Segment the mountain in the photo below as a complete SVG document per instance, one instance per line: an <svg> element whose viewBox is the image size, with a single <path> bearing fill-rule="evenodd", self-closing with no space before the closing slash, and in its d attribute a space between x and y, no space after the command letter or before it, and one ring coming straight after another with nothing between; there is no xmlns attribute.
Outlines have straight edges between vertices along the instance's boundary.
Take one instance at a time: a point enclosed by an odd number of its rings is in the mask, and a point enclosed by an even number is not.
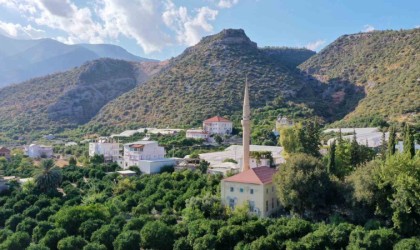
<svg viewBox="0 0 420 250"><path fill-rule="evenodd" d="M418 114L420 110L420 28L410 30L390 31L378 31L342 36L299 66L302 71L327 85L328 92L324 92L325 96L329 96L333 105L340 105L343 101L352 103L353 108L343 113L348 113L341 124L359 124L368 122L372 119L395 121L413 120L418 119ZM353 86L353 92L347 94L340 86Z"/></svg>
<svg viewBox="0 0 420 250"><path fill-rule="evenodd" d="M20 82L35 77L67 70L80 65L88 61L100 58L109 58L140 62L145 61L155 61L153 60L139 57L131 54L119 46L104 44L81 44L69 45L50 39L26 40L20 40L7 37L0 35L0 87L6 86L12 83Z"/></svg>
<svg viewBox="0 0 420 250"><path fill-rule="evenodd" d="M164 64L159 62L131 62L106 58L88 62L71 70L29 80L20 84L13 85L0 89L0 131L15 135L37 131L45 131L54 132L69 128L74 128L89 121L105 104L124 93L142 84L159 71Z"/></svg>
<svg viewBox="0 0 420 250"><path fill-rule="evenodd" d="M242 103L244 84L247 76L250 86L250 92L251 104L253 108L263 107L268 103L279 97L289 100L295 100L305 86L305 78L301 76L295 66L309 58L314 52L306 50L298 50L279 48L261 49L247 37L243 30L226 29L215 35L205 37L196 45L187 49L180 55L170 61L166 67L149 81L122 95L105 106L88 125L95 127L112 127L120 129L124 127L149 126L192 126L201 124L201 121L213 115L231 116L240 112L242 108ZM293 50L298 56L293 59Z"/></svg>

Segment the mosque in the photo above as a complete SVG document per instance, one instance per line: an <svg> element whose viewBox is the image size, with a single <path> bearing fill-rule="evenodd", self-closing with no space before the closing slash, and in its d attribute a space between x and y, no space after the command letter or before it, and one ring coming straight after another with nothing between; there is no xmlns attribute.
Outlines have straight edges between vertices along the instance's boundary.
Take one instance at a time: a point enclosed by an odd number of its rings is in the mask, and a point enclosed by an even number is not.
<svg viewBox="0 0 420 250"><path fill-rule="evenodd" d="M249 86L247 80L245 84L242 122L243 132L243 158L241 172L230 177L226 178L221 181L221 196L223 204L233 209L238 206L245 204L249 205L250 212L260 217L267 217L278 210L280 208L280 204L277 198L275 187L273 181L273 177L276 172L276 170L267 166L263 166L252 168L250 168L250 146L251 124L251 117L249 97Z"/></svg>

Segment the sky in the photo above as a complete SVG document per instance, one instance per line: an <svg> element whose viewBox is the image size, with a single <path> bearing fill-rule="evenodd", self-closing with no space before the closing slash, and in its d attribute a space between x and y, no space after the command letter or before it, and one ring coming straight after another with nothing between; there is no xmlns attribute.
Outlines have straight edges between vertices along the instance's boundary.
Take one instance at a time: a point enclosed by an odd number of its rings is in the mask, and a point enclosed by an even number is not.
<svg viewBox="0 0 420 250"><path fill-rule="evenodd" d="M250 39L260 46L278 46L305 47L312 50L319 51L340 36L346 34L392 29L410 29L420 27L420 0L268 0L0 0L0 34L15 38L26 39L52 38L68 44L81 43L106 43L118 45L139 56L162 60L177 56L186 48L195 44L204 36L214 34L226 28L243 28Z"/></svg>

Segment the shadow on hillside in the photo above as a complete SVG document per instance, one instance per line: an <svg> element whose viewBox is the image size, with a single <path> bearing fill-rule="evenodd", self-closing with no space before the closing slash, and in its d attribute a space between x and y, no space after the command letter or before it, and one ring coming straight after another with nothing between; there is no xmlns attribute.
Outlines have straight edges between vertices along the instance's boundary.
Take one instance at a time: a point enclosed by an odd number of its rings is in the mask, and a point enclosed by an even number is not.
<svg viewBox="0 0 420 250"><path fill-rule="evenodd" d="M366 95L363 87L357 86L349 81L338 78L331 79L326 82L321 81L315 77L303 71L299 71L305 83L303 88L298 93L297 97L306 103L315 110L316 114L325 118L326 121L331 122L341 119L349 113L355 110L359 103Z"/></svg>

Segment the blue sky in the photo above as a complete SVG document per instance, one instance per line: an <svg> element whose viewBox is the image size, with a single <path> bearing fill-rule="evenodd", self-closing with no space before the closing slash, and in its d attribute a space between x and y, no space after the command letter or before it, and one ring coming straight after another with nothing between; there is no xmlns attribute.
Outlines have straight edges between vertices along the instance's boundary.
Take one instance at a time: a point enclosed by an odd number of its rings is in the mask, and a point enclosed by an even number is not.
<svg viewBox="0 0 420 250"><path fill-rule="evenodd" d="M389 29L411 29L420 26L420 1L410 0L371 0L367 1L353 0L307 0L177 0L53 0L0 0L0 34L18 38L31 39L47 37L56 39L66 43L108 43L120 45L135 54L145 57L160 59L166 59L179 54L187 47L196 44L202 36L216 33L225 28L243 28L248 36L260 46L281 46L306 47L318 51L343 34Z"/></svg>

